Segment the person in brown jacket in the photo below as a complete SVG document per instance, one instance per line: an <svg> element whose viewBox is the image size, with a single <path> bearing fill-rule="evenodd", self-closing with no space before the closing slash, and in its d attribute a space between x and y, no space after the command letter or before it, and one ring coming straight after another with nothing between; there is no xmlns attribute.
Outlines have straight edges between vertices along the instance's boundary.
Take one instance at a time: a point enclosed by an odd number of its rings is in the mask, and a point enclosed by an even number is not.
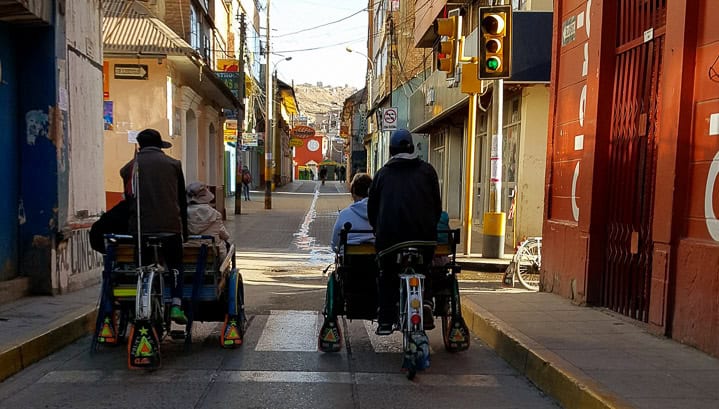
<svg viewBox="0 0 719 409"><path fill-rule="evenodd" d="M135 158L126 164L120 171L125 187L125 198L130 200L129 232L136 235L138 229L136 192L139 181L140 228L143 235L163 233L172 233L164 239L160 250L173 278L171 318L179 324L185 324L187 319L182 309L183 282L182 278L183 272L182 262L183 252L183 242L187 237L187 203L184 177L180 161L167 156L161 149L171 147L170 143L162 140L160 133L153 129L145 129L138 134L137 141L140 148ZM143 248L143 254L151 255L150 249ZM133 178L136 170L138 175L137 179Z"/></svg>

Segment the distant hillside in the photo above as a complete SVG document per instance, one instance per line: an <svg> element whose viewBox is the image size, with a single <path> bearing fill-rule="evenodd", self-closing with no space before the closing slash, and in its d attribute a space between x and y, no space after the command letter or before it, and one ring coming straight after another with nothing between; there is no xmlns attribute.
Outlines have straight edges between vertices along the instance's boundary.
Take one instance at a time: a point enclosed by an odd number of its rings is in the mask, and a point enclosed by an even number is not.
<svg viewBox="0 0 719 409"><path fill-rule="evenodd" d="M296 97L298 101L301 115L307 116L310 124L314 123L317 116L325 114L331 111L338 111L342 109L345 99L357 91L355 87L342 87L313 85L305 83L306 84L295 84L294 88Z"/></svg>

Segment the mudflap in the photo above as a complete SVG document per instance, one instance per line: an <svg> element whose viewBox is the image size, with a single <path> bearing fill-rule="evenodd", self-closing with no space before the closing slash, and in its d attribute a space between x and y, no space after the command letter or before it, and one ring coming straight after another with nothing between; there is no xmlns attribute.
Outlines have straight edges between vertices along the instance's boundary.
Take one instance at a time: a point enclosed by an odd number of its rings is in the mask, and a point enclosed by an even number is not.
<svg viewBox="0 0 719 409"><path fill-rule="evenodd" d="M324 321L319 333L318 340L318 349L323 352L329 353L341 351L342 346L342 334L337 322L337 318L325 317Z"/></svg>
<svg viewBox="0 0 719 409"><path fill-rule="evenodd" d="M460 315L452 316L448 327L445 331L444 338L445 347L448 352L460 352L468 349L470 344L470 339L469 330L462 316Z"/></svg>
<svg viewBox="0 0 719 409"><path fill-rule="evenodd" d="M103 344L108 344L112 345L117 344L118 340L118 325L116 317L114 311L112 311L108 314L105 314L103 318L99 329L96 335L98 343Z"/></svg>
<svg viewBox="0 0 719 409"><path fill-rule="evenodd" d="M412 372L426 369L430 367L430 355L429 340L425 332L421 331L411 335L408 341L408 347L404 352L404 356L402 370Z"/></svg>
<svg viewBox="0 0 719 409"><path fill-rule="evenodd" d="M149 321L136 321L131 330L128 339L128 367L131 369L158 369L161 365L160 343L158 335L155 329Z"/></svg>
<svg viewBox="0 0 719 409"><path fill-rule="evenodd" d="M221 346L224 348L232 348L240 346L243 343L244 329L243 323L239 316L226 314L222 331L220 338Z"/></svg>

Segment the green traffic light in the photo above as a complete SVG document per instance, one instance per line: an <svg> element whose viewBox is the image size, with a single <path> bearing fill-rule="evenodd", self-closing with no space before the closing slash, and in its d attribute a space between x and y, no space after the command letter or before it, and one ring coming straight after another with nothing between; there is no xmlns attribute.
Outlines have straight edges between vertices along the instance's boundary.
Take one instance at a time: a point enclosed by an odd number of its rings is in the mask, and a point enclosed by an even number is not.
<svg viewBox="0 0 719 409"><path fill-rule="evenodd" d="M486 66L488 70L494 71L498 70L501 64L500 65L500 60L496 57L490 57L486 62Z"/></svg>

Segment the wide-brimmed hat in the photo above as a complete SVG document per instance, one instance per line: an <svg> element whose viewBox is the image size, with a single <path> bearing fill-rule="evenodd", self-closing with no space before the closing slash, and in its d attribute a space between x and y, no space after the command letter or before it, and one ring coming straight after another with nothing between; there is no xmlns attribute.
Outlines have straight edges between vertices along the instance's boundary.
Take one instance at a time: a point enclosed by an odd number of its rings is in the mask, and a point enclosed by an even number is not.
<svg viewBox="0 0 719 409"><path fill-rule="evenodd" d="M193 182L188 185L186 191L189 203L204 204L209 204L214 199L214 195L209 190L206 184L199 182Z"/></svg>
<svg viewBox="0 0 719 409"><path fill-rule="evenodd" d="M162 140L161 134L155 129L145 129L138 134L136 139L141 149L142 148L151 146L165 149L169 148L173 145L169 142Z"/></svg>

